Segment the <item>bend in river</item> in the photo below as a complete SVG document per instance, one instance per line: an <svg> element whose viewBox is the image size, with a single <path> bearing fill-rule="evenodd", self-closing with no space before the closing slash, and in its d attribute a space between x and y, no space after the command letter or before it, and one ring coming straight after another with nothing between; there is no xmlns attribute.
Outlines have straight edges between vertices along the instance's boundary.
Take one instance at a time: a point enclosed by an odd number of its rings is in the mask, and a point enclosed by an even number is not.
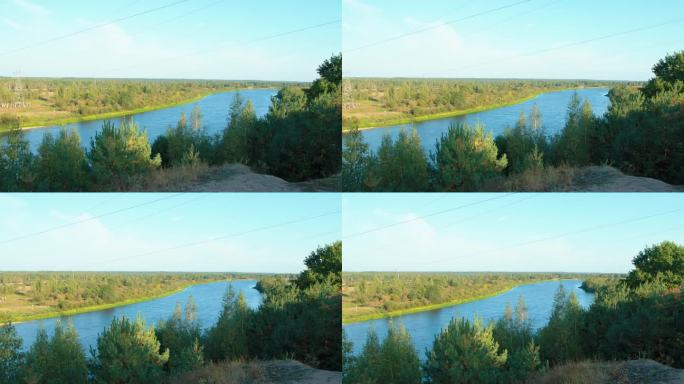
<svg viewBox="0 0 684 384"><path fill-rule="evenodd" d="M247 101L251 101L257 116L262 117L268 112L272 97L278 93L276 89L247 89L214 94L206 97L196 102L178 105L173 107L116 118L90 121L66 125L70 128L75 127L80 136L82 146L89 147L91 140L100 129L105 121L111 121L115 126L119 126L123 120L129 120L137 123L139 128L147 130L149 141L153 142L157 137L163 134L169 126L175 127L180 119L181 113L185 113L189 120L190 114L196 104L200 107L202 115L202 121L205 131L211 135L221 131L226 127L229 116L229 108L238 92ZM24 137L29 143L32 151L36 152L45 133L50 132L55 137L61 128L60 126L51 126L24 130Z"/></svg>
<svg viewBox="0 0 684 384"><path fill-rule="evenodd" d="M197 315L201 328L205 329L213 325L219 317L223 303L223 297L230 283L238 293L243 293L247 303L251 308L257 308L261 303L261 295L255 288L256 280L237 280L229 282L225 281L195 285L175 294L161 298L143 302L97 311L62 317L38 320L15 324L18 334L23 340L23 349L27 350L35 340L38 331L42 326L51 336L58 319L64 324L72 322L78 334L79 341L88 354L91 346L96 347L97 337L111 322L112 318L125 316L133 320L139 315L143 317L147 326L156 325L159 320L169 319L178 303L184 306L191 295L197 305Z"/></svg>
<svg viewBox="0 0 684 384"><path fill-rule="evenodd" d="M581 306L585 308L589 307L594 301L594 295L586 292L579 288L582 282L578 280L563 280L535 283L518 286L502 294L488 298L444 308L409 314L388 319L380 319L342 325L347 337L353 344L353 354L359 354L365 344L367 332L373 328L377 333L380 339L384 338L391 323L403 325L410 334L420 358L424 359L425 350L431 348L435 337L449 322L453 317L463 317L472 320L477 316L487 324L490 320L494 321L502 317L508 304L515 307L519 297L523 296L527 309L529 318L534 329L539 329L547 323L552 312L554 295L561 283L568 293L574 292Z"/></svg>
<svg viewBox="0 0 684 384"><path fill-rule="evenodd" d="M582 100L587 99L591 103L594 113L599 116L603 115L607 110L610 102L607 96L609 89L605 88L589 88L587 89L569 90L545 93L525 102L514 105L471 114L422 122L376 128L362 131L363 138L371 150L376 151L380 145L384 135L388 134L395 140L402 128L409 129L415 126L425 151L429 153L434 147L436 142L452 123L467 123L472 126L476 123L483 123L487 131L492 133L494 137L503 133L506 128L515 126L522 111L528 117L534 105L538 105L541 113L542 126L546 135L554 135L562 130L565 124L567 108L575 91Z"/></svg>

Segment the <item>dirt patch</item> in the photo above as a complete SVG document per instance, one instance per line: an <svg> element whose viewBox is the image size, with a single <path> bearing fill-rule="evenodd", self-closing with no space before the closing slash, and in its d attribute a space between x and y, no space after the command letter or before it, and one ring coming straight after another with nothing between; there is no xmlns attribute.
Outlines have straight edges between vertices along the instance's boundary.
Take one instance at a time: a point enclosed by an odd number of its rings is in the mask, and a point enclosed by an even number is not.
<svg viewBox="0 0 684 384"><path fill-rule="evenodd" d="M171 381L172 384L191 383L216 384L341 384L342 378L342 373L315 369L297 361L291 360L274 360L272 361L230 362L212 363L192 372L185 374Z"/></svg>
<svg viewBox="0 0 684 384"><path fill-rule="evenodd" d="M317 370L297 361L289 360L278 360L264 363L265 379L264 383L293 384L297 383L304 384L340 384L342 380L342 373L333 371Z"/></svg>
<svg viewBox="0 0 684 384"><path fill-rule="evenodd" d="M617 376L615 382L627 384L635 384L639 383L648 384L679 384L684 383L684 370L680 369L676 369L659 363L652 360L643 359L624 362L617 370Z"/></svg>
<svg viewBox="0 0 684 384"><path fill-rule="evenodd" d="M672 368L651 360L641 359L621 362L613 362L591 361L569 363L555 367L543 374L530 380L534 384L679 384L684 383L684 370Z"/></svg>
<svg viewBox="0 0 684 384"><path fill-rule="evenodd" d="M671 185L659 180L645 177L629 176L610 166L589 166L578 170L578 174L575 176L576 190L586 192L679 192L684 191L684 187Z"/></svg>

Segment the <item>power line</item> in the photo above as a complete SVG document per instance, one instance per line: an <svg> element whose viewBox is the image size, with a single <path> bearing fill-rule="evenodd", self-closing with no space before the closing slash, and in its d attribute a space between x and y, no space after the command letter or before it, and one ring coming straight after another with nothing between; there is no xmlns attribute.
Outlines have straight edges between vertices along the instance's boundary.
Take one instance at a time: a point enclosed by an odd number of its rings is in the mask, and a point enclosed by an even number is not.
<svg viewBox="0 0 684 384"><path fill-rule="evenodd" d="M153 255L158 253L171 251L179 249L191 247L226 239L236 237L286 226L313 220L327 216L340 213L340 210L338 210L316 215L287 221L265 226L259 227L215 237L209 239L190 242L185 243L170 247L147 252L125 257L106 260L98 263L109 263Z"/></svg>
<svg viewBox="0 0 684 384"><path fill-rule="evenodd" d="M108 212L83 219L56 226L39 231L0 241L0 244L5 244L37 236L57 230L76 225L101 218L137 208L155 203L182 195L181 193L166 196L142 203Z"/></svg>
<svg viewBox="0 0 684 384"><path fill-rule="evenodd" d="M348 239L354 237L360 236L379 231L389 228L409 223L426 218L435 216L450 212L461 209L469 207L504 198L516 194L514 193L510 193L506 194L499 194L494 197L486 199L480 200L470 203L461 205L443 210L428 214L419 216L406 220L393 223L362 231L351 234L343 237L343 239Z"/></svg>
<svg viewBox="0 0 684 384"><path fill-rule="evenodd" d="M100 24L79 30L63 35L45 40L32 44L11 50L0 53L0 57L19 52L38 47L49 44L53 42L65 39L94 30L120 22L168 8L173 7L190 1L192 0L180 0L169 4L119 18Z"/></svg>
<svg viewBox="0 0 684 384"><path fill-rule="evenodd" d="M383 44L401 39L413 35L418 34L452 24L458 22L463 21L481 16L530 2L531 0L522 0L514 3L484 11L464 17L444 22L428 27L416 30L398 35L378 41L371 43L346 50L342 53L347 53L356 51Z"/></svg>

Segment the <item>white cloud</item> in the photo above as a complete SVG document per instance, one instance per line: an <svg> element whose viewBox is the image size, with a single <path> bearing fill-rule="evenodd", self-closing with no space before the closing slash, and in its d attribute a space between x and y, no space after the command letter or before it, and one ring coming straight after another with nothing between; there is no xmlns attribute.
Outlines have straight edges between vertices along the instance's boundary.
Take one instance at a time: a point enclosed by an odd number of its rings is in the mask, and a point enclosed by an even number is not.
<svg viewBox="0 0 684 384"><path fill-rule="evenodd" d="M3 18L0 18L1 21L8 26L13 29L20 31L24 30L24 28L19 24L13 20L8 18Z"/></svg>
<svg viewBox="0 0 684 384"><path fill-rule="evenodd" d="M27 0L12 0L15 5L23 10L32 14L35 16L45 16L50 14L50 10L45 7L31 2Z"/></svg>

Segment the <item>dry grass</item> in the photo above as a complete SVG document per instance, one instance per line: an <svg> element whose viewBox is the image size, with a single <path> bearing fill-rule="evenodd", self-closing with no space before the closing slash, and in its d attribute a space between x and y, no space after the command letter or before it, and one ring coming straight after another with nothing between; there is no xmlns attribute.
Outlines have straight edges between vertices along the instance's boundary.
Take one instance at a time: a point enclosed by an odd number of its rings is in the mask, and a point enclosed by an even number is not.
<svg viewBox="0 0 684 384"><path fill-rule="evenodd" d="M498 189L508 191L543 192L558 192L571 191L575 189L575 183L578 169L566 165L562 165L557 167L549 166L542 169L530 169L520 174L513 175L505 179ZM491 188L495 190L498 188Z"/></svg>
<svg viewBox="0 0 684 384"><path fill-rule="evenodd" d="M262 362L252 362L234 361L232 362L211 363L199 369L171 380L171 384L191 383L206 384L239 384L262 383L265 376L265 368Z"/></svg>
<svg viewBox="0 0 684 384"><path fill-rule="evenodd" d="M199 181L212 172L210 167L204 163L197 163L199 164L176 166L157 170L153 172L144 179L140 181L138 185L133 187L132 190L148 192L155 191L181 191L185 190L191 185Z"/></svg>
<svg viewBox="0 0 684 384"><path fill-rule="evenodd" d="M619 372L620 363L614 362L603 362L585 361L583 362L569 363L552 368L547 372L530 380L530 384L596 384L621 383L615 380L619 377Z"/></svg>

